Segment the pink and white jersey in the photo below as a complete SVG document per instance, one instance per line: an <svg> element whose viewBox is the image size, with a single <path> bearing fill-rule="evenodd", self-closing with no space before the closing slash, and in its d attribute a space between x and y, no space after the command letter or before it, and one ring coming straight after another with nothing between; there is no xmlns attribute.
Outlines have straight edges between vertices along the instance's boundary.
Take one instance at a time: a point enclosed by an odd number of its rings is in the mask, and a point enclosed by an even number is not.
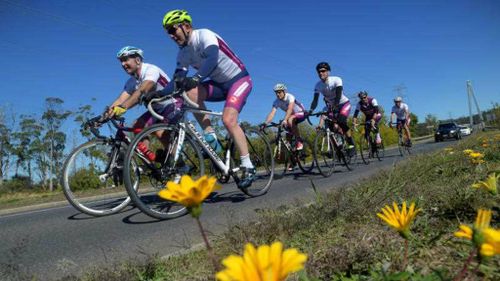
<svg viewBox="0 0 500 281"><path fill-rule="evenodd" d="M158 67L152 64L142 63L141 71L139 77L133 76L129 78L124 87L124 91L125 91L129 94L133 94L141 85L145 81L151 81L155 82L156 86L155 90L158 91L164 89L168 83L169 83L170 79L167 74ZM169 104L170 100L167 100L156 104L152 107L156 110L158 110Z"/></svg>
<svg viewBox="0 0 500 281"><path fill-rule="evenodd" d="M342 86L342 81L340 77L333 76L329 76L325 84L321 79L316 85L314 91L316 93L321 93L329 104L333 104L336 94L335 95L336 87L341 86ZM342 104L350 100L342 93L341 98L338 104Z"/></svg>
<svg viewBox="0 0 500 281"><path fill-rule="evenodd" d="M408 105L404 103L401 102L400 107L397 107L395 104L392 108L392 113L396 114L398 120L405 120L407 115L409 115L410 114Z"/></svg>
<svg viewBox="0 0 500 281"><path fill-rule="evenodd" d="M240 73L245 67L241 61L228 46L226 42L218 35L210 30L206 29L198 29L192 31L187 46L181 48L178 54L177 61L177 68L187 71L189 66L191 66L197 70L200 68L205 57L204 51L208 46L215 45L219 47L218 59L216 67L213 70L208 77L214 81L219 83L223 83L228 81Z"/></svg>
<svg viewBox="0 0 500 281"><path fill-rule="evenodd" d="M291 102L295 102L293 109L293 113L295 113L304 112L304 108L302 104L298 101L295 98L292 94L288 93L286 93L284 99L282 100L278 98L273 102L273 107L275 108L279 108L286 112L288 109L288 107Z"/></svg>
<svg viewBox="0 0 500 281"><path fill-rule="evenodd" d="M127 93L131 94L139 88L143 81L152 81L156 83L156 90L158 91L163 89L167 85L170 80L167 74L158 67L154 65L146 63L142 63L141 72L138 78L133 76L129 78L124 87L124 89Z"/></svg>

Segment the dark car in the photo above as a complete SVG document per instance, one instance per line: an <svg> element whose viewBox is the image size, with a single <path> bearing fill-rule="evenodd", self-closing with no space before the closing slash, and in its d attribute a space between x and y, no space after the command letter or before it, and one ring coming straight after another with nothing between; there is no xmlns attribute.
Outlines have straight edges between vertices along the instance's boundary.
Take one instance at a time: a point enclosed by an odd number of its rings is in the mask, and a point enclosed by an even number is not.
<svg viewBox="0 0 500 281"><path fill-rule="evenodd" d="M437 142L442 141L445 139L454 138L458 140L462 138L460 127L456 123L452 122L448 123L445 123L439 124L438 128L435 133L435 141Z"/></svg>

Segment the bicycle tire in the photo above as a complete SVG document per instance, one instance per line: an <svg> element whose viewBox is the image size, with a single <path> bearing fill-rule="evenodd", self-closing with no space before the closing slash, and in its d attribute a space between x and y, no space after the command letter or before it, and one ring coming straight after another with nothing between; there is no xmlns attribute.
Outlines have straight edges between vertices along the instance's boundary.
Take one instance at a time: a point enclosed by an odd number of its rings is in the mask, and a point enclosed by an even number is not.
<svg viewBox="0 0 500 281"><path fill-rule="evenodd" d="M64 195L71 205L81 212L96 217L114 214L119 212L125 208L130 202L131 198L127 196L125 189L121 185L115 192L107 186L116 179L107 177L109 172L116 176L121 171L108 171L115 168L109 166L111 159L107 157L105 163L97 163L100 157L104 160L103 156L114 152L115 146L103 140L94 139L82 144L74 149L65 160L61 176L61 183Z"/></svg>
<svg viewBox="0 0 500 281"><path fill-rule="evenodd" d="M321 130L317 132L314 140L313 153L314 160L316 164L318 170L322 176L327 177L331 176L335 169L335 158L336 154L334 151L333 144L331 139L327 138L326 132L325 130Z"/></svg>
<svg viewBox="0 0 500 281"><path fill-rule="evenodd" d="M360 139L359 144L360 155L364 164L368 165L370 163L371 153L371 148L369 142L365 137L364 134L363 134Z"/></svg>
<svg viewBox="0 0 500 281"><path fill-rule="evenodd" d="M179 160L172 162L175 155L174 148L177 143L179 134L179 129L175 126L160 123L150 126L135 136L128 148L125 157L124 172L125 186L128 193L136 207L144 213L151 217L161 220L175 218L183 215L187 213L187 209L178 203L162 199L157 194L159 190L163 189L168 181L178 181L181 175L187 174L195 178L204 174L204 165L202 153L190 135L186 132L184 141L182 145L182 149ZM161 149L166 149L164 161L160 163L148 163L144 156L136 152L136 148L139 142L146 140L146 137L149 142L149 149L158 148L157 152ZM142 186L133 187L130 166L134 158L141 169L137 176L141 178L136 182L140 182ZM162 144L167 141L163 137L168 138L168 143L175 145L166 147ZM162 134L166 131L171 133L166 136ZM146 180L149 180L149 184L145 184Z"/></svg>
<svg viewBox="0 0 500 281"><path fill-rule="evenodd" d="M255 197L263 195L267 193L274 179L274 172L275 166L274 162L273 151L266 137L258 130L251 128L244 129L245 136L248 146L249 153L251 160L257 171L256 178L250 187L241 189L247 196Z"/></svg>
<svg viewBox="0 0 500 281"><path fill-rule="evenodd" d="M294 152L299 167L303 173L310 173L314 167L315 162L314 160L313 149L309 141L308 140L302 140L303 148L300 150Z"/></svg>

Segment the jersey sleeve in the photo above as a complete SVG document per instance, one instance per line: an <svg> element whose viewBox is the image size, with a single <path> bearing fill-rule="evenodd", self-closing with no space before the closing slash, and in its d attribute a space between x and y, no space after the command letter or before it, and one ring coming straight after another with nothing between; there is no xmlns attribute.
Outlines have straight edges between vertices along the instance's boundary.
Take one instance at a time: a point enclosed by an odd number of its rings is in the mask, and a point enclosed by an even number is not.
<svg viewBox="0 0 500 281"><path fill-rule="evenodd" d="M378 103L376 99L374 97L372 100L372 106L377 107L378 107Z"/></svg>
<svg viewBox="0 0 500 281"><path fill-rule="evenodd" d="M160 77L161 74L159 69L157 67L149 66L145 71L147 72L145 72L143 81L147 81L146 80L155 82L156 83Z"/></svg>
<svg viewBox="0 0 500 281"><path fill-rule="evenodd" d="M394 105L391 110L391 114L394 113L396 113L396 108Z"/></svg>
<svg viewBox="0 0 500 281"><path fill-rule="evenodd" d="M136 83L135 79L131 77L132 78L129 78L125 84L124 88L123 90L127 92L127 93L131 95L136 89Z"/></svg>
<svg viewBox="0 0 500 281"><path fill-rule="evenodd" d="M274 108L278 108L278 100L277 99L273 102L272 107Z"/></svg>
<svg viewBox="0 0 500 281"><path fill-rule="evenodd" d="M289 103L295 102L295 98L292 94L288 93L287 94L287 99Z"/></svg>
<svg viewBox="0 0 500 281"><path fill-rule="evenodd" d="M343 86L342 83L342 79L340 77L335 76L331 77L329 77L329 79L331 78L332 80L333 84L332 86L334 87Z"/></svg>

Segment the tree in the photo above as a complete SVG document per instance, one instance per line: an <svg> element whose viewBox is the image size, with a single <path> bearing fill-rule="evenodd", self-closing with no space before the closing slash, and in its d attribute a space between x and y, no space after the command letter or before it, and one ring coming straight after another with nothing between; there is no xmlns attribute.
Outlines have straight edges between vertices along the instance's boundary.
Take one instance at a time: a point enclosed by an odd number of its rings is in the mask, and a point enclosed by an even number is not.
<svg viewBox="0 0 500 281"><path fill-rule="evenodd" d="M7 122L7 111L6 107L0 107L0 186L2 186L5 178L10 168L11 160L11 153L13 147L11 143L11 133L15 123L15 115L16 114L12 113L12 122ZM8 123L11 123L10 127Z"/></svg>
<svg viewBox="0 0 500 281"><path fill-rule="evenodd" d="M63 110L62 105L64 102L62 99L54 97L50 97L45 99L45 111L42 116L42 119L46 125L46 133L43 139L48 146L49 172L48 170L49 182L49 190L53 192L53 179L55 174L57 174L61 166L62 152L64 150L66 137L65 133L59 131L63 122L65 121L72 112Z"/></svg>

